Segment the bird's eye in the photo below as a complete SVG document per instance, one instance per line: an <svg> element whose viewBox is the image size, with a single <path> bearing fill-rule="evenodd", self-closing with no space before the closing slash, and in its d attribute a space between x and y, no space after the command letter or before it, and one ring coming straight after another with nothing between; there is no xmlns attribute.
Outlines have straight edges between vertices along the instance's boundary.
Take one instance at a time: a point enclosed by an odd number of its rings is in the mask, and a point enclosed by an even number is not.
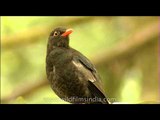
<svg viewBox="0 0 160 120"><path fill-rule="evenodd" d="M59 33L60 32L55 31L53 36L57 36Z"/></svg>

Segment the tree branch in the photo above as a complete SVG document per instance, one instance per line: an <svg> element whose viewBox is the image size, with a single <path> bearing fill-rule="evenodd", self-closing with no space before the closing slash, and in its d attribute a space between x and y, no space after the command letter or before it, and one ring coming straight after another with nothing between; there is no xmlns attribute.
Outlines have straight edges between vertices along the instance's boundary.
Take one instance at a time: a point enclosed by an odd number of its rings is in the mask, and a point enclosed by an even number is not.
<svg viewBox="0 0 160 120"><path fill-rule="evenodd" d="M49 84L48 80L43 80L45 79L41 80L37 80L39 81L35 83L29 83L25 85L23 84L24 85L20 84L22 85L18 85L22 87L17 87L10 95L6 97L1 99L1 103L7 103L12 100L16 99L17 97L21 96L26 97L24 96L29 96L32 92L37 90L43 87L44 86Z"/></svg>
<svg viewBox="0 0 160 120"><path fill-rule="evenodd" d="M7 36L3 37L1 43L2 41L2 47L5 48L9 48L16 47L20 45L22 45L37 41L44 36L48 36L50 32L54 27L61 26L69 26L67 25L71 26L71 25L75 26L81 24L85 22L89 22L88 21L96 19L96 17L77 17L79 18L74 18L64 21L59 21L59 22L55 24L51 24L46 26L35 27L31 29L25 31L19 32L16 34L9 36Z"/></svg>
<svg viewBox="0 0 160 120"><path fill-rule="evenodd" d="M131 53L132 51L133 53L136 49L141 47L149 42L152 42L153 38L158 38L158 34L159 30L158 29L159 21L158 21L151 23L143 28L144 29L141 29L134 34L129 36L126 40L123 40L113 48L111 50L107 50L95 56L97 57L93 58L93 63L94 63L98 65L111 62L112 61L117 59L117 58L125 56ZM156 40L158 41L158 39L153 39Z"/></svg>

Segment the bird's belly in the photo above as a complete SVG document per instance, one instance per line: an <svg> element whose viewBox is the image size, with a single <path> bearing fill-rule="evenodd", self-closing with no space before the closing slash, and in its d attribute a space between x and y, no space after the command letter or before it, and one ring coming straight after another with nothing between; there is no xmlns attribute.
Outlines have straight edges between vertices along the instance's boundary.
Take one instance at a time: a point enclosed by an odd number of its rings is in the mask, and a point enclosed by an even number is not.
<svg viewBox="0 0 160 120"><path fill-rule="evenodd" d="M78 98L85 98L90 96L90 93L88 89L87 82L85 79L84 81L82 76L82 78L78 78L78 76L76 76L75 70L73 67L72 69L70 65L67 65L70 67L65 66L66 69L63 69L63 67L59 67L61 66L55 68L55 73L54 80L52 80L52 85L51 83L52 88L57 95L62 99L69 102L74 103L79 102L81 102L76 99Z"/></svg>

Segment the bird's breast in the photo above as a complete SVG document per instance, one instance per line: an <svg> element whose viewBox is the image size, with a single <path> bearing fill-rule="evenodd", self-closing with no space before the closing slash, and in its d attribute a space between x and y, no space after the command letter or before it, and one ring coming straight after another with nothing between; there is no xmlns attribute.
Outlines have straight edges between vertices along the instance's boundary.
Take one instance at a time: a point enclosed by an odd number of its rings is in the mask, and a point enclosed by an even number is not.
<svg viewBox="0 0 160 120"><path fill-rule="evenodd" d="M87 96L89 93L87 86L87 82L86 77L84 74L83 68L82 65L75 62L73 62L73 57L71 53L67 52L68 51L62 52L58 51L58 52L51 53L48 57L47 68L50 74L47 75L49 80L51 83L52 88L58 96L62 98L67 97L79 96L84 97L82 96Z"/></svg>

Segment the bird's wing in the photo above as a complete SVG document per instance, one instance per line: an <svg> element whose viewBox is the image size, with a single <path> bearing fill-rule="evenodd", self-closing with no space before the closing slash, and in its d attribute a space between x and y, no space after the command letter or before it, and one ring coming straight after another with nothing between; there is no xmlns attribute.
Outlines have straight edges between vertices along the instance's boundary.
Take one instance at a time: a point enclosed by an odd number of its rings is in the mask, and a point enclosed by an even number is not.
<svg viewBox="0 0 160 120"><path fill-rule="evenodd" d="M88 88L92 94L96 97L104 99L102 98L106 98L105 96L104 89L103 91L102 86L100 78L93 64L84 56L80 53L78 55L73 57L73 62L78 68L81 72L85 72L83 73L87 76L88 80Z"/></svg>

